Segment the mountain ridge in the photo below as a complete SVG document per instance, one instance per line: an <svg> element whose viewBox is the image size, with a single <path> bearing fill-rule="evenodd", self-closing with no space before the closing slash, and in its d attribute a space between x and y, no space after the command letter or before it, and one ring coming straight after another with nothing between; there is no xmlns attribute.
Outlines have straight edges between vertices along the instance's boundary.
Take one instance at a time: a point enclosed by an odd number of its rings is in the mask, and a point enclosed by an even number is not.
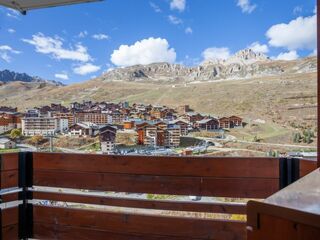
<svg viewBox="0 0 320 240"><path fill-rule="evenodd" d="M181 64L159 63L153 63L146 65L137 65L121 68L117 68L107 72L97 78L101 78L104 81L124 81L137 82L141 81L166 82L184 82L188 83L205 82L218 80L239 79L274 76L285 74L308 73L317 71L316 57L308 57L290 61L278 60L271 59L262 53L257 53L250 49L244 49L227 59L223 60L210 60L203 62L197 66L188 67Z"/></svg>
<svg viewBox="0 0 320 240"><path fill-rule="evenodd" d="M17 82L19 81L27 83L45 83L57 86L64 86L64 84L58 81L52 80L46 80L36 76L31 76L25 73L21 73L13 71L7 70L9 69L3 69L5 70L0 70L0 82L4 83L5 84L12 82Z"/></svg>

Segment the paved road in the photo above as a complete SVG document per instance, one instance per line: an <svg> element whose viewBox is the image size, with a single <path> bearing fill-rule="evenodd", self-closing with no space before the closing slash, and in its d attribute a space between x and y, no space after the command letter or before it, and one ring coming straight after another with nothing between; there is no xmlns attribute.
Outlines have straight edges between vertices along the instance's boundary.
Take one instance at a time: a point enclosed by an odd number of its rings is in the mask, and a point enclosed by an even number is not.
<svg viewBox="0 0 320 240"><path fill-rule="evenodd" d="M20 148L21 151L28 151L32 152L37 151L37 148L31 145L27 144L17 144L17 147Z"/></svg>
<svg viewBox="0 0 320 240"><path fill-rule="evenodd" d="M85 154L83 153L88 153L87 151L74 149L70 149L66 148L57 147L55 148L65 153L78 153L82 154L80 153Z"/></svg>
<svg viewBox="0 0 320 240"><path fill-rule="evenodd" d="M237 140L236 137L229 135L228 136L227 134L226 139L206 138L207 137L195 137L201 140L205 140L213 142L228 142L233 141L239 143L243 143L256 145L275 146L281 147L300 148L313 149L317 149L317 147L315 146L298 145L290 144L284 144L272 143L254 142L247 141L241 140Z"/></svg>
<svg viewBox="0 0 320 240"><path fill-rule="evenodd" d="M208 150L212 150L216 152L209 153L207 153L207 155L216 154L217 154L217 152L228 152L239 151L243 151L257 153L265 153L264 151L252 150L244 148L223 148L210 146L209 148L208 146Z"/></svg>
<svg viewBox="0 0 320 240"><path fill-rule="evenodd" d="M317 149L317 147L315 146L296 145L290 144L285 144L269 143L253 142L246 141L240 140L236 140L236 142L243 143L253 144L260 145L277 146L283 147L302 148L313 149Z"/></svg>

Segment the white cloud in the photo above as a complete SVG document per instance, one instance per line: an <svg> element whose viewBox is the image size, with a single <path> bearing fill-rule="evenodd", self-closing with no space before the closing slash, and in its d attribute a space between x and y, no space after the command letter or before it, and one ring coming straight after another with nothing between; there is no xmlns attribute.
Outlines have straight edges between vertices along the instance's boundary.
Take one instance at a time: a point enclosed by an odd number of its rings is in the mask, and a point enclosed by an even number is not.
<svg viewBox="0 0 320 240"><path fill-rule="evenodd" d="M20 13L17 11L13 9L9 8L8 9L8 10L6 14L6 16L11 18L18 19L19 19L19 17Z"/></svg>
<svg viewBox="0 0 320 240"><path fill-rule="evenodd" d="M276 47L283 47L289 50L307 49L312 50L316 48L317 27L316 26L316 15L308 17L299 17L294 20L290 21L288 24L284 23L278 24L273 26L267 31L266 35L269 39L269 45Z"/></svg>
<svg viewBox="0 0 320 240"><path fill-rule="evenodd" d="M299 58L299 56L295 50L292 50L292 51L281 53L274 59L278 60L295 60Z"/></svg>
<svg viewBox="0 0 320 240"><path fill-rule="evenodd" d="M85 38L88 34L89 33L85 30L86 31L81 31L78 35L79 38Z"/></svg>
<svg viewBox="0 0 320 240"><path fill-rule="evenodd" d="M8 51L13 53L18 54L21 52L16 50L15 50L9 46L7 45L1 45L0 47L0 51Z"/></svg>
<svg viewBox="0 0 320 240"><path fill-rule="evenodd" d="M99 71L102 68L99 66L95 65L91 63L85 63L87 64L80 65L73 68L73 72L76 74L81 75L85 75Z"/></svg>
<svg viewBox="0 0 320 240"><path fill-rule="evenodd" d="M58 73L54 75L56 77L54 78L65 80L69 80L69 76L65 73Z"/></svg>
<svg viewBox="0 0 320 240"><path fill-rule="evenodd" d="M248 13L248 14L252 13L256 8L257 6L256 4L252 4L251 5L250 0L238 0L237 6L239 6L242 10L243 13Z"/></svg>
<svg viewBox="0 0 320 240"><path fill-rule="evenodd" d="M177 10L181 12L183 12L185 10L186 6L186 0L171 0L170 5L171 10Z"/></svg>
<svg viewBox="0 0 320 240"><path fill-rule="evenodd" d="M190 27L188 27L185 29L185 33L188 34L192 34L193 33L193 29Z"/></svg>
<svg viewBox="0 0 320 240"><path fill-rule="evenodd" d="M316 14L317 14L317 5L316 5L313 10L313 13Z"/></svg>
<svg viewBox="0 0 320 240"><path fill-rule="evenodd" d="M140 64L144 64L142 65L158 62L167 62L171 63L175 62L176 58L176 53L174 48L170 48L168 41L165 39L160 38L156 38L150 37L152 38L145 39L138 41L132 45L121 45L118 50L114 50L111 56L111 62L117 66L130 66Z"/></svg>
<svg viewBox="0 0 320 240"><path fill-rule="evenodd" d="M158 13L161 13L162 11L159 6L154 3L155 2L151 2L149 3L153 10Z"/></svg>
<svg viewBox="0 0 320 240"><path fill-rule="evenodd" d="M175 16L171 15L169 15L168 18L169 22L175 25L178 25L183 23L182 19L179 18Z"/></svg>
<svg viewBox="0 0 320 240"><path fill-rule="evenodd" d="M8 63L11 62L11 54L19 54L22 52L13 49L13 48L7 45L0 45L0 58L3 60Z"/></svg>
<svg viewBox="0 0 320 240"><path fill-rule="evenodd" d="M56 36L54 38L46 36L41 33L37 33L39 34L32 35L32 39L23 39L21 40L32 45L36 47L36 52L45 54L49 55L54 58L60 60L70 60L83 62L87 62L93 59L91 57L88 53L87 48L79 43L69 49L63 48L63 44L62 39Z"/></svg>
<svg viewBox="0 0 320 240"><path fill-rule="evenodd" d="M14 29L10 28L7 30L9 33L15 33L16 31Z"/></svg>
<svg viewBox="0 0 320 240"><path fill-rule="evenodd" d="M91 36L93 37L91 38L93 38L97 40L105 40L109 39L109 36L105 34L95 34Z"/></svg>
<svg viewBox="0 0 320 240"><path fill-rule="evenodd" d="M265 54L269 52L269 49L267 45L265 44L260 44L259 42L255 42L253 43L247 47L253 50L253 51L259 53L263 53Z"/></svg>
<svg viewBox="0 0 320 240"><path fill-rule="evenodd" d="M212 47L213 48L209 48L205 49L202 53L202 58L203 56L204 60L209 60L224 59L222 60L228 59L231 55L229 48L224 47L220 48Z"/></svg>
<svg viewBox="0 0 320 240"><path fill-rule="evenodd" d="M296 14L300 14L303 10L302 6L296 6L293 10L293 14L298 15Z"/></svg>

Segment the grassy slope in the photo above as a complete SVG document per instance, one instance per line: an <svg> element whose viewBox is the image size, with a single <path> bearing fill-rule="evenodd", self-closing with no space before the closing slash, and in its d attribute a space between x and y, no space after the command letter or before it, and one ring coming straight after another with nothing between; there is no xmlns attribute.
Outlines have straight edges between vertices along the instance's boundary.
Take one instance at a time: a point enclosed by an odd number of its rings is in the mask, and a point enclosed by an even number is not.
<svg viewBox="0 0 320 240"><path fill-rule="evenodd" d="M305 120L304 118L314 118L316 115L316 107L289 110L290 107L316 103L316 73L291 75L276 77L267 77L258 79L236 80L232 80L220 82L183 85L185 84L170 85L162 83L163 84L124 82L104 82L99 79L94 79L84 83L61 87L47 87L40 89L35 87L28 90L26 86L15 85L8 90L0 86L0 105L6 105L17 106L21 111L26 107L38 106L51 103L51 102L67 104L73 101L89 100L106 101L119 101L140 102L156 104L163 104L171 106L177 106L183 104L188 104L197 111L218 116L234 114L242 116L247 119L263 119L269 122L275 122L280 125L288 125L289 121L299 124L304 123L315 127L315 120Z"/></svg>

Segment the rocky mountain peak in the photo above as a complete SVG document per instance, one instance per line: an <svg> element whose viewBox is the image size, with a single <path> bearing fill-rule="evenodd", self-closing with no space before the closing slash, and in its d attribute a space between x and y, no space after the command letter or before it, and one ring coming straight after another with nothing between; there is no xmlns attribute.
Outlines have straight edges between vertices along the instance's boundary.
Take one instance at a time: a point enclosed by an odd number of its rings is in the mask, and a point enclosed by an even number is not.
<svg viewBox="0 0 320 240"><path fill-rule="evenodd" d="M195 83L219 80L236 79L244 79L256 77L275 76L286 74L310 72L316 72L316 58L306 58L288 62L289 61L280 62L276 60L269 59L265 54L256 52L251 49L245 49L238 52L226 60L221 60L207 61L197 66L187 66L179 64L159 63L154 63L147 65L138 65L122 68L115 69L104 74L101 79L105 81L138 81L157 82L176 83L180 82L189 83Z"/></svg>
<svg viewBox="0 0 320 240"><path fill-rule="evenodd" d="M249 48L247 48L239 51L227 59L223 60L219 59L212 59L204 61L201 65L204 66L220 65L230 65L235 64L246 65L261 61L272 61L269 57L262 53L256 52L253 50Z"/></svg>
<svg viewBox="0 0 320 240"><path fill-rule="evenodd" d="M237 52L233 57L246 61L256 60L257 61L261 61L270 59L266 56L266 55L262 53L256 52L249 48L245 49L244 49Z"/></svg>

